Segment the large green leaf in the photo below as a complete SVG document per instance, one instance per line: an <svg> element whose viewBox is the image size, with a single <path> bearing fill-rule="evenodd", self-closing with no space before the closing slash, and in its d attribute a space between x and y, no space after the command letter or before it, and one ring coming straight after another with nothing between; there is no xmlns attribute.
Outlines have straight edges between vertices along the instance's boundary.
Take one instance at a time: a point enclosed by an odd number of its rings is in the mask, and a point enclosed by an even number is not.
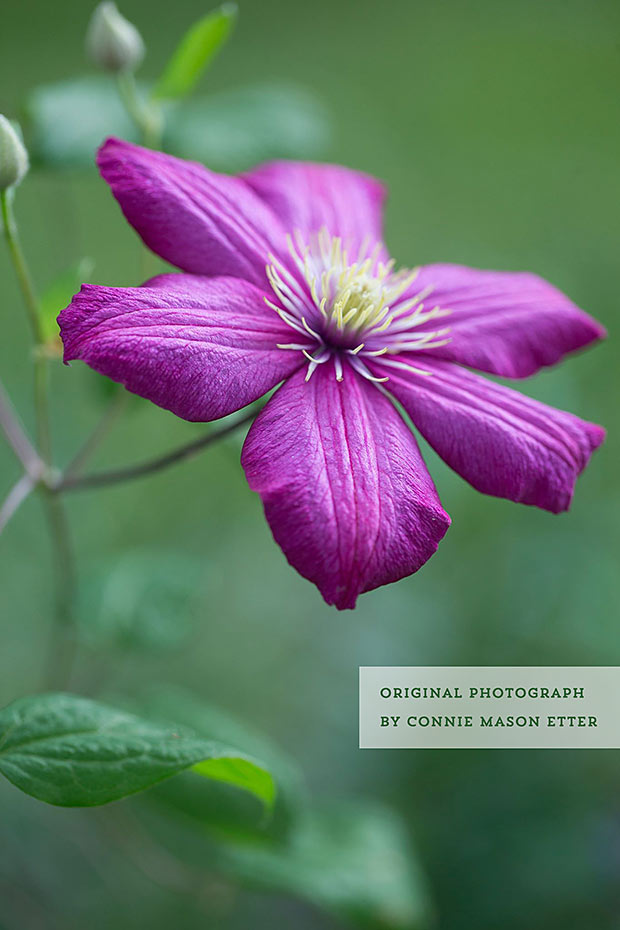
<svg viewBox="0 0 620 930"><path fill-rule="evenodd" d="M302 87L276 83L268 83L239 88L188 101L168 112L165 135L166 149L183 157L199 160L218 170L233 172L246 169L258 162L274 158L289 158L294 159L318 157L326 149L330 132L326 110L314 94Z"/></svg>
<svg viewBox="0 0 620 930"><path fill-rule="evenodd" d="M20 699L0 711L0 772L22 791L48 803L65 806L91 806L103 804L142 790L164 779L190 768L199 775L224 782L249 792L270 808L275 799L275 784L269 771L250 757L220 742L196 736L190 732L156 725L140 718L97 702L68 694L45 694Z"/></svg>
<svg viewBox="0 0 620 930"><path fill-rule="evenodd" d="M237 14L237 6L232 3L227 3L198 20L186 33L175 50L153 92L153 96L160 99L173 99L183 97L194 88L201 75L230 36Z"/></svg>

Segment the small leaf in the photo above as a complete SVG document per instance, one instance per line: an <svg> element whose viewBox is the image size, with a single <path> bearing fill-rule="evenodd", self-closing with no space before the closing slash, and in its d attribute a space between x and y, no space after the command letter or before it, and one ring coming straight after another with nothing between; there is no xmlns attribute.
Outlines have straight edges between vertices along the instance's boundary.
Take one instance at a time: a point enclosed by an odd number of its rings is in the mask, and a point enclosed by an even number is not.
<svg viewBox="0 0 620 930"><path fill-rule="evenodd" d="M94 262L89 258L84 258L61 273L48 287L42 295L39 302L40 320L44 338L46 342L53 342L58 339L59 331L56 320L58 315L70 302L72 297L79 289L81 285L89 280L94 268Z"/></svg>
<svg viewBox="0 0 620 930"><path fill-rule="evenodd" d="M94 701L68 694L45 694L19 699L0 711L0 772L22 791L48 803L64 806L91 806L100 805L140 791L189 768L204 777L225 781L254 795L269 809L275 801L275 784L269 772L250 757L222 743L196 736L192 733L159 726L135 716Z"/></svg>
<svg viewBox="0 0 620 930"><path fill-rule="evenodd" d="M276 83L269 83L236 89L185 102L172 110L167 115L165 140L167 150L177 155L204 162L211 168L228 172L244 170L259 162L275 158L315 158L326 149L330 134L329 121L324 107L314 94L304 88Z"/></svg>
<svg viewBox="0 0 620 930"><path fill-rule="evenodd" d="M237 16L237 6L232 3L226 3L218 9L206 15L192 26L183 37L172 56L153 92L153 97L160 99L178 99L190 93L203 73L230 35Z"/></svg>
<svg viewBox="0 0 620 930"><path fill-rule="evenodd" d="M52 167L93 167L96 150L108 135L116 135L131 141L139 141L137 132L120 99L114 81L104 76L78 78L38 87L27 98L25 106L28 122L29 148L33 161Z"/></svg>

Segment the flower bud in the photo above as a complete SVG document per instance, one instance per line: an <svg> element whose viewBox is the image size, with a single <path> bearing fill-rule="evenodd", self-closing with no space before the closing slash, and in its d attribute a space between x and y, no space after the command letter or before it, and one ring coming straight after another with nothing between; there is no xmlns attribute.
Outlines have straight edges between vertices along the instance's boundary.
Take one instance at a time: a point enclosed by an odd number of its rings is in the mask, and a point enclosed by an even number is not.
<svg viewBox="0 0 620 930"><path fill-rule="evenodd" d="M105 1L97 6L91 18L86 37L86 46L89 57L102 69L113 72L132 71L139 65L144 55L144 44L141 36L136 27L120 14L114 2Z"/></svg>
<svg viewBox="0 0 620 930"><path fill-rule="evenodd" d="M5 191L9 188L20 183L29 168L28 155L18 132L5 116L0 115L0 191Z"/></svg>

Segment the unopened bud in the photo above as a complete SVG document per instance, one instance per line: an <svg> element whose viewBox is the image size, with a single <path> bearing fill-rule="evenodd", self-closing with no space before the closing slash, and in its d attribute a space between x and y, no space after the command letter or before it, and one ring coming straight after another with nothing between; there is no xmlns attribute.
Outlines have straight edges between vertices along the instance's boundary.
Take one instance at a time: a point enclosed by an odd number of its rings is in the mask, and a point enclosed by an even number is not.
<svg viewBox="0 0 620 930"><path fill-rule="evenodd" d="M120 14L114 2L105 1L97 6L91 18L86 37L86 46L89 57L102 69L113 72L132 71L141 63L145 50L142 38L136 27Z"/></svg>
<svg viewBox="0 0 620 930"><path fill-rule="evenodd" d="M0 115L0 191L5 191L9 188L20 183L29 168L28 155L18 132L5 116Z"/></svg>

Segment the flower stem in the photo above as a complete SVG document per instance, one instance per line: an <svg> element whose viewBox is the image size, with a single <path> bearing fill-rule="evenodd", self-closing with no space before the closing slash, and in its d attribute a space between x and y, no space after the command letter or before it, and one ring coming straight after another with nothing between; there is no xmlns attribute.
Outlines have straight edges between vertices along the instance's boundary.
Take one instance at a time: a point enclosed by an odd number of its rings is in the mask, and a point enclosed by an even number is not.
<svg viewBox="0 0 620 930"><path fill-rule="evenodd" d="M133 73L129 71L123 71L118 74L117 83L121 99L129 115L141 134L144 145L155 149L161 147L162 125L162 116L159 107L150 100L144 100L138 90Z"/></svg>
<svg viewBox="0 0 620 930"><path fill-rule="evenodd" d="M3 224L8 247L13 265L15 269L23 296L34 340L37 345L43 342L43 335L41 330L38 307L38 301L31 276L23 254L18 234L16 222L12 204L12 189L0 191L0 200Z"/></svg>
<svg viewBox="0 0 620 930"><path fill-rule="evenodd" d="M60 492L81 490L112 485L134 479L143 477L190 458L214 443L235 431L240 427L252 421L258 412L254 409L238 420L189 443L160 457L131 466L82 476L78 475L64 474L53 486L53 491Z"/></svg>
<svg viewBox="0 0 620 930"><path fill-rule="evenodd" d="M3 224L8 248L22 294L35 345L34 370L34 398L37 427L37 434L39 449L44 460L49 464L51 457L51 443L47 394L47 360L41 349L44 344L44 335L41 327L38 300L31 275L22 249L12 203L12 190L0 191L0 200Z"/></svg>
<svg viewBox="0 0 620 930"><path fill-rule="evenodd" d="M25 500L35 487L35 480L25 472L13 487L0 507L0 533L2 532L9 521L24 500Z"/></svg>
<svg viewBox="0 0 620 930"><path fill-rule="evenodd" d="M107 435L126 405L129 394L118 385L115 394L95 427L64 471L65 478L79 473Z"/></svg>
<svg viewBox="0 0 620 930"><path fill-rule="evenodd" d="M7 245L23 297L35 344L34 359L34 398L37 426L38 455L36 451L36 477L39 481L37 488L41 493L51 537L55 574L56 593L52 629L53 647L50 651L50 668L54 667L54 681L59 685L68 678L73 657L74 641L69 631L73 619L74 569L67 521L63 503L52 489L49 474L52 462L52 450L49 417L47 360L43 352L44 336L41 326L38 301L32 279L21 245L12 204L12 191L0 191L0 206ZM27 452L23 436L19 437L15 430L15 417L3 425L15 451ZM30 475L30 467L24 462L25 466ZM3 399L0 395L0 408Z"/></svg>
<svg viewBox="0 0 620 930"><path fill-rule="evenodd" d="M52 449L48 395L48 359L42 354L42 347L40 343L36 350L34 362L34 398L37 429L37 443L44 462L51 466L52 456Z"/></svg>
<svg viewBox="0 0 620 930"><path fill-rule="evenodd" d="M41 478L45 470L45 466L26 433L4 387L0 381L0 425L9 443L28 475L35 479Z"/></svg>
<svg viewBox="0 0 620 930"><path fill-rule="evenodd" d="M77 642L75 636L73 613L76 583L74 561L66 512L61 500L55 492L48 487L43 487L45 510L52 542L54 567L55 603L53 622L50 627L50 643L47 653L46 688L68 687L74 662Z"/></svg>

